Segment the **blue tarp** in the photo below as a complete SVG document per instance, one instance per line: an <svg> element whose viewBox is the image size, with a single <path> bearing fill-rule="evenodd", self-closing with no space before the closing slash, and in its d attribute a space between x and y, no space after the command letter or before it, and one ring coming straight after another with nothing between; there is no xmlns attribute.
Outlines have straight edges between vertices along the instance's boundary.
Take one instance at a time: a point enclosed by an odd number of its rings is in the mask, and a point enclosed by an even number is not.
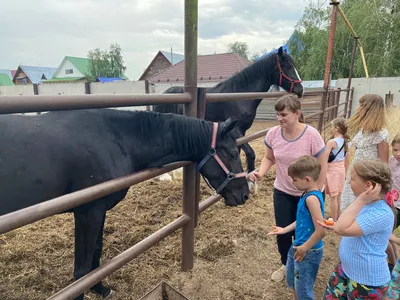
<svg viewBox="0 0 400 300"><path fill-rule="evenodd" d="M109 82L120 81L124 80L121 78L112 78L98 77L97 80L99 82Z"/></svg>

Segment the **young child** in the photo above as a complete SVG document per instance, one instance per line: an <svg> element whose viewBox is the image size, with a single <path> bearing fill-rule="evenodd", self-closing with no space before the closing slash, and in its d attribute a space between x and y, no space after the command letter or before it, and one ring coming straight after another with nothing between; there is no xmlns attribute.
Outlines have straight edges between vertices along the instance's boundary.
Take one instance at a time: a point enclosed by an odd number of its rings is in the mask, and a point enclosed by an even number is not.
<svg viewBox="0 0 400 300"><path fill-rule="evenodd" d="M389 160L389 164L392 174L392 189L397 192L397 197L393 197L394 206L396 211L397 219L395 226L396 229L400 224L400 201L397 199L400 189L400 134L397 134L392 141L391 145L392 149L392 155ZM397 263L392 272L392 278L389 287L386 299L400 299L400 259L398 259ZM391 243L400 246L400 240L393 233L390 238ZM394 246L395 251L398 249Z"/></svg>
<svg viewBox="0 0 400 300"><path fill-rule="evenodd" d="M391 280L389 284L389 286L385 300L393 299L397 299L396 300L400 299L400 259L399 259L391 274ZM393 235L392 234L393 238L391 236L391 241L397 243L395 244L400 245L400 239Z"/></svg>
<svg viewBox="0 0 400 300"><path fill-rule="evenodd" d="M349 165L349 155L346 155L348 151L348 141L350 137L347 132L346 120L343 118L337 118L331 121L332 126L331 130L332 138L327 142L326 147L328 152L333 153L332 161L328 161L328 165L326 177L326 193L330 198L331 216L335 222L340 214L340 203L341 193L343 189L348 165Z"/></svg>
<svg viewBox="0 0 400 300"><path fill-rule="evenodd" d="M288 170L288 174L292 179L294 186L303 193L299 201L297 208L296 221L284 228L275 226L272 232L267 235L280 235L295 231L295 239L289 250L286 266L286 275L289 288L293 289L294 299L306 300L314 298L313 288L323 254L323 244L322 239L326 231L321 227L316 225L318 221L322 221L324 212L324 203L322 193L319 191L317 181L319 177L321 169L321 165L317 158L307 155L300 157L290 164Z"/></svg>
<svg viewBox="0 0 400 300"><path fill-rule="evenodd" d="M384 299L391 278L389 268L386 260L387 256L385 252L392 232L394 221L394 215L391 207L385 198L391 187L391 173L389 165L379 160L359 160L353 164L350 174L350 186L356 198L342 213L337 222L332 225L327 225L323 222L318 222L323 228L333 229L335 233L343 236L339 248L339 254L340 262L331 275L325 294L324 299Z"/></svg>
<svg viewBox="0 0 400 300"><path fill-rule="evenodd" d="M397 190L395 191L400 192L400 134L397 134L393 139L391 145L392 151L392 155L389 159L389 164L392 174L392 189ZM394 206L396 210L397 217L397 221L396 228L400 225L400 201L394 201Z"/></svg>

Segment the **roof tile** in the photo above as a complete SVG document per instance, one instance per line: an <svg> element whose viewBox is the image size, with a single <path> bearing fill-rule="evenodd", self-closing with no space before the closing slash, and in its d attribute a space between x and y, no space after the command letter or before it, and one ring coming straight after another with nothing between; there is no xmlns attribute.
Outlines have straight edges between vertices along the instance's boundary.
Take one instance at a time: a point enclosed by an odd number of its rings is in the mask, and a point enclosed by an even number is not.
<svg viewBox="0 0 400 300"><path fill-rule="evenodd" d="M221 53L223 54L201 55L198 56L198 75L197 73L198 82L212 82L224 80L239 72L252 63L248 60L235 53ZM149 78L150 83L161 83L184 82L184 60Z"/></svg>

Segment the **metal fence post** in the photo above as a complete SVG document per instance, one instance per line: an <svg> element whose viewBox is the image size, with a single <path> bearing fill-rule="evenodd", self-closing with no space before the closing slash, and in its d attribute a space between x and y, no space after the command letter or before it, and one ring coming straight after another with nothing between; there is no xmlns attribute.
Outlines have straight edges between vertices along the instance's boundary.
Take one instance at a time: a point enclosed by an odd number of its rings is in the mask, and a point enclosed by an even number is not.
<svg viewBox="0 0 400 300"><path fill-rule="evenodd" d="M198 28L198 0L185 0L185 80L185 92L190 93L192 97L192 102L184 105L184 113L186 116L197 117L197 50ZM182 271L188 271L193 268L194 246L195 208L196 189L195 185L196 179L196 164L192 164L183 168L183 214L189 216L191 220L183 227L182 234L182 258L181 267Z"/></svg>
<svg viewBox="0 0 400 300"><path fill-rule="evenodd" d="M335 111L334 116L336 119L338 116L339 108L340 100L341 92L341 88L338 88L336 94L335 100L335 104L333 105L337 105L337 106L334 111Z"/></svg>
<svg viewBox="0 0 400 300"><path fill-rule="evenodd" d="M354 92L354 86L351 90L349 104L349 106L347 118L350 118L351 117L352 107Z"/></svg>
<svg viewBox="0 0 400 300"><path fill-rule="evenodd" d="M206 103L206 93L207 89L205 88L198 88L197 101L198 104L197 109L197 118L201 119L205 119ZM199 226L198 225L199 212L200 196L200 173L196 171L195 190L195 227Z"/></svg>
<svg viewBox="0 0 400 300"><path fill-rule="evenodd" d="M354 68L355 58L357 47L357 43L358 37L354 37L351 62L350 66L349 75L347 86L346 97L344 110L345 118L349 115L348 112L349 104L348 106L349 102L350 91L353 73ZM351 111L351 106L350 109Z"/></svg>

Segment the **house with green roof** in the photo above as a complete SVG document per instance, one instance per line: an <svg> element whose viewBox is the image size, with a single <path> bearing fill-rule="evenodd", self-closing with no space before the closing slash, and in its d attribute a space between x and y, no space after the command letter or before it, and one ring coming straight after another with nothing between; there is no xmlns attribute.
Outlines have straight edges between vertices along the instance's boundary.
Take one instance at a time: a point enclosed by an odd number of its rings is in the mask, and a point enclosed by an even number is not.
<svg viewBox="0 0 400 300"><path fill-rule="evenodd" d="M79 82L77 81L83 82L87 81L86 79L86 75L89 71L89 58L74 57L70 56L65 56L63 60L57 69L52 78L43 82L43 83L66 82Z"/></svg>
<svg viewBox="0 0 400 300"><path fill-rule="evenodd" d="M14 84L12 80L8 74L0 74L0 86L13 86Z"/></svg>
<svg viewBox="0 0 400 300"><path fill-rule="evenodd" d="M43 81L43 83L69 82L86 82L88 81L86 77L89 72L89 58L74 57L70 56L65 56L63 60L51 79ZM129 79L124 75L120 78L123 80Z"/></svg>

